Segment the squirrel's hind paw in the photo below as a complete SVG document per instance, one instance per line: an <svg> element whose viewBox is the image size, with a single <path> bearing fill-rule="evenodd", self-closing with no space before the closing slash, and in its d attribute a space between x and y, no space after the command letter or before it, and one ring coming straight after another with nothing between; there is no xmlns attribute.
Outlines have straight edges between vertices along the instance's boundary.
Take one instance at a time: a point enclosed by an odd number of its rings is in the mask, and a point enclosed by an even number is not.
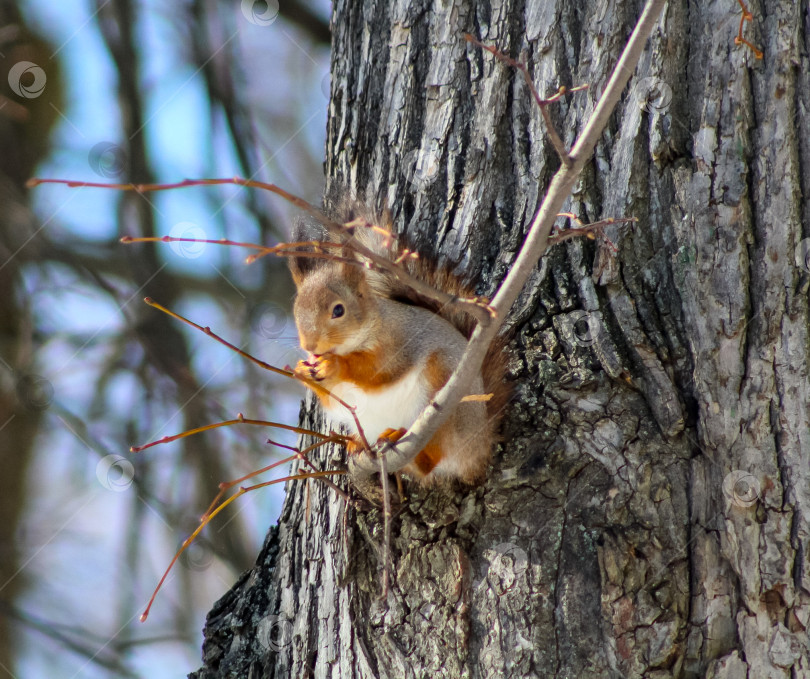
<svg viewBox="0 0 810 679"><path fill-rule="evenodd" d="M386 444L394 444L404 436L407 431L405 428L397 428L399 429L388 428L382 432L375 443L372 447L378 449ZM351 455L361 454L364 450L364 446L358 435L355 434L350 437L346 444L347 453Z"/></svg>
<svg viewBox="0 0 810 679"><path fill-rule="evenodd" d="M355 455L359 454L364 451L364 446L362 442L357 435L351 435L346 442L347 455Z"/></svg>
<svg viewBox="0 0 810 679"><path fill-rule="evenodd" d="M396 429L388 428L381 433L378 439L378 443L395 443L403 437L407 431L405 428L400 428Z"/></svg>

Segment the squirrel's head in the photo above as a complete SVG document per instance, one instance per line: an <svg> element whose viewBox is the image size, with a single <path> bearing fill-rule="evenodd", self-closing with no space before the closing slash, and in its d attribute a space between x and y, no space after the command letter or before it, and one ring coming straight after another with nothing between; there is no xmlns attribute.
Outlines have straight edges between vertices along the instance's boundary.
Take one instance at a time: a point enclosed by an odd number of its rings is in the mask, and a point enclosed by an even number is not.
<svg viewBox="0 0 810 679"><path fill-rule="evenodd" d="M311 354L319 355L330 353L345 355L367 345L369 338L373 333L377 308L375 300L362 269L351 264L331 264L314 268L303 278L295 277L297 294L294 306L294 314L301 347Z"/></svg>

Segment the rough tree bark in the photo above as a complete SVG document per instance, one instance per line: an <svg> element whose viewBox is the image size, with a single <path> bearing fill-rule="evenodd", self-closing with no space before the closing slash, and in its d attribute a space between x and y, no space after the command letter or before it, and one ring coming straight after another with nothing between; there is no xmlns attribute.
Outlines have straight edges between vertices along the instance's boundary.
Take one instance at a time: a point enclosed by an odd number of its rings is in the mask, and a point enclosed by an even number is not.
<svg viewBox="0 0 810 679"><path fill-rule="evenodd" d="M379 600L379 514L346 512L342 501L321 484L291 484L279 526L271 529L254 569L246 573L208 615L203 667L195 677L728 677L810 677L808 529L810 506L810 419L807 369L810 205L802 190L810 171L810 65L805 45L810 29L809 11L790 0L755 5L745 34L765 52L763 61L735 41L741 15L735 1L670 2L616 114L569 205L584 221L633 215L640 220L633 228L608 228L617 253L604 241L574 240L554 248L540 265L508 321L514 333L509 370L516 394L506 413L501 446L486 484L470 492L415 489L393 526L393 585L386 601ZM540 93L589 82L591 91L564 99L552 114L568 144L582 127L640 12L641 3L573 0L479 6L462 0L428 3L342 2L334 6L332 86L326 165L328 182L392 206L399 228L421 247L454 262L490 294L505 275L557 162L522 78L461 38L465 31L527 60ZM304 422L327 426L306 408Z"/></svg>

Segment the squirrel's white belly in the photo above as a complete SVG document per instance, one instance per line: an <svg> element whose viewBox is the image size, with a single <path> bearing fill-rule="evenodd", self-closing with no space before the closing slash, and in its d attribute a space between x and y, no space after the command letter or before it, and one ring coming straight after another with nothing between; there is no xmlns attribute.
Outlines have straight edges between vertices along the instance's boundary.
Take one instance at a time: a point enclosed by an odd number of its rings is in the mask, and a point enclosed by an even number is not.
<svg viewBox="0 0 810 679"><path fill-rule="evenodd" d="M428 392L422 376L422 365L418 365L397 381L385 387L368 391L363 390L353 383L345 382L334 387L330 390L345 402L356 407L356 414L368 442L373 444L385 429L409 428L429 401ZM356 432L356 423L346 408L339 404L335 403L326 410L332 419L348 427L352 432Z"/></svg>

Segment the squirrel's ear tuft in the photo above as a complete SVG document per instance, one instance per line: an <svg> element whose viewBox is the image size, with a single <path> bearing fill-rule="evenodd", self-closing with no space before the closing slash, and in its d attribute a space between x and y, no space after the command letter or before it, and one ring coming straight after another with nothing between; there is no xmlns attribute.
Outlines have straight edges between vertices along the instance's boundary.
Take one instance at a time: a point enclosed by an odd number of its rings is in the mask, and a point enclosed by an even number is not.
<svg viewBox="0 0 810 679"><path fill-rule="evenodd" d="M352 286L359 286L366 280L366 271L360 264L353 264L346 262L344 262L339 265L342 279Z"/></svg>
<svg viewBox="0 0 810 679"><path fill-rule="evenodd" d="M305 257L290 256L288 259L288 264L294 283L297 288L300 287L306 277L308 270L302 266L302 261Z"/></svg>
<svg viewBox="0 0 810 679"><path fill-rule="evenodd" d="M312 218L298 217L294 219L291 234L291 242L303 242L327 240L327 235L323 226ZM305 278L320 264L321 260L304 256L296 257L291 255L288 259L289 267L296 287L300 287ZM312 248L301 247L302 252L312 251Z"/></svg>

